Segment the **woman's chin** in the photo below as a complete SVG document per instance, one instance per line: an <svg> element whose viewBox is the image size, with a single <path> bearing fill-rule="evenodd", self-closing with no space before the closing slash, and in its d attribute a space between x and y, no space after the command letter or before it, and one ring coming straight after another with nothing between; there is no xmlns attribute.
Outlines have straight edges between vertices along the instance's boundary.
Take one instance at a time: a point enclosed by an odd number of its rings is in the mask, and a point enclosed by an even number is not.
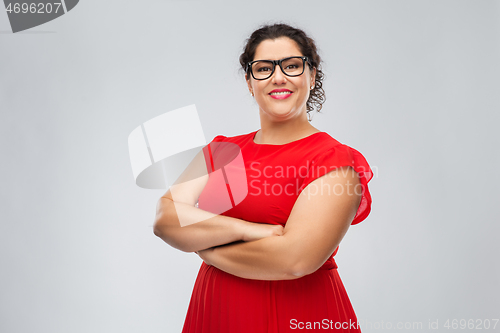
<svg viewBox="0 0 500 333"><path fill-rule="evenodd" d="M273 110L268 110L263 112L270 118L277 121L283 121L294 117L296 114L295 110L291 109L271 109Z"/></svg>

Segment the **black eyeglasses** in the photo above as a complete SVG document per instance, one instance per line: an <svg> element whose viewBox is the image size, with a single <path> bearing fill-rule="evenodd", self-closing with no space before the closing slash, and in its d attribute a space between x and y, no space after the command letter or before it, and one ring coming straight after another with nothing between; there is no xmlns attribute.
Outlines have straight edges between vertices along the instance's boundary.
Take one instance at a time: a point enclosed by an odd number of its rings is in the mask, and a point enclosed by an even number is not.
<svg viewBox="0 0 500 333"><path fill-rule="evenodd" d="M295 56L294 57L290 57L279 60L258 60L252 61L247 64L247 74L249 70L252 76L256 80L264 80L270 78L273 74L275 70L276 65L280 65L279 66L284 74L291 77L299 76L303 74L305 69L305 62L307 61L310 67L311 65L307 56Z"/></svg>

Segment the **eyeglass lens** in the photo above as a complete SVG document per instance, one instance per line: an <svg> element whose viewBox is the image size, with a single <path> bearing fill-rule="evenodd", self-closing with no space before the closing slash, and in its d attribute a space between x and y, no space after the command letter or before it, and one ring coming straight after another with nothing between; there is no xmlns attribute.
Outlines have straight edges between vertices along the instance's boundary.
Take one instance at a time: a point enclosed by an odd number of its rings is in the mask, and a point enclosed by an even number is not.
<svg viewBox="0 0 500 333"><path fill-rule="evenodd" d="M302 58L287 58L282 61L281 66L285 74L289 76L297 76L302 74L304 69L304 62ZM270 61L262 60L256 62L252 64L252 73L255 79L265 79L271 76L273 72L274 63Z"/></svg>

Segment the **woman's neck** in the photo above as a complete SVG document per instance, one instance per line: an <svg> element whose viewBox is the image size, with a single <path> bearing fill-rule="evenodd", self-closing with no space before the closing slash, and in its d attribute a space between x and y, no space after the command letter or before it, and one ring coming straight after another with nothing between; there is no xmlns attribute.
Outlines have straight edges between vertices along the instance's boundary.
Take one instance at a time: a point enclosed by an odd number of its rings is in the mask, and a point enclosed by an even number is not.
<svg viewBox="0 0 500 333"><path fill-rule="evenodd" d="M305 114L304 117L290 119L283 121L270 121L261 117L261 128L255 136L254 141L259 144L284 144L303 138L320 131L310 124Z"/></svg>

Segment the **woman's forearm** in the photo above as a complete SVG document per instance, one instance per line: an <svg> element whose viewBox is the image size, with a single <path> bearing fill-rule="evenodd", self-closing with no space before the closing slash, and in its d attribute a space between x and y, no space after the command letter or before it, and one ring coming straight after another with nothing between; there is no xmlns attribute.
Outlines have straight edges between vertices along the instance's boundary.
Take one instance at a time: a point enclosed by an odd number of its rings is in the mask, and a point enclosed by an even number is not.
<svg viewBox="0 0 500 333"><path fill-rule="evenodd" d="M283 280L296 279L306 274L299 264L294 258L299 258L300 256L291 244L286 235L263 238L255 241L223 245L205 251L201 251L200 255L207 263L233 275L248 279L267 280Z"/></svg>
<svg viewBox="0 0 500 333"><path fill-rule="evenodd" d="M249 241L274 235L281 235L282 229L281 225L273 226L250 222L235 218L211 213L188 204L180 203L162 197L158 203L156 219L154 230L155 234L173 247L185 252L193 252L202 250L213 247L238 241Z"/></svg>
<svg viewBox="0 0 500 333"><path fill-rule="evenodd" d="M173 247L186 252L193 252L219 245L229 243L243 239L243 229L242 220L211 213L190 205L181 203L174 203L172 200L161 198L158 204L154 231L155 235L159 237Z"/></svg>

